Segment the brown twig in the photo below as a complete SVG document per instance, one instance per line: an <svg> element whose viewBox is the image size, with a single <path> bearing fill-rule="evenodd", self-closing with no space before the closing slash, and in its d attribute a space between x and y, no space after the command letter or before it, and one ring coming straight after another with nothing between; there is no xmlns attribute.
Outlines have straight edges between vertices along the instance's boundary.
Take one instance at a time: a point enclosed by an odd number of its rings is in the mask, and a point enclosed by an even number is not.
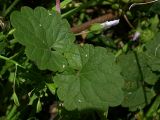
<svg viewBox="0 0 160 120"><path fill-rule="evenodd" d="M72 27L71 30L73 33L79 33L89 28L92 24L97 23L103 23L103 22L116 19L118 16L118 14L116 13L111 12L109 13L108 13L104 15L94 19L88 21L78 26Z"/></svg>
<svg viewBox="0 0 160 120"><path fill-rule="evenodd" d="M134 29L134 27L128 19L126 15L124 14L123 16L126 21L130 27L130 28Z"/></svg>
<svg viewBox="0 0 160 120"><path fill-rule="evenodd" d="M157 0L144 0L144 2L137 3L133 3L129 8L130 11L131 9L131 8L135 7L133 6L142 5L151 4L159 1Z"/></svg>

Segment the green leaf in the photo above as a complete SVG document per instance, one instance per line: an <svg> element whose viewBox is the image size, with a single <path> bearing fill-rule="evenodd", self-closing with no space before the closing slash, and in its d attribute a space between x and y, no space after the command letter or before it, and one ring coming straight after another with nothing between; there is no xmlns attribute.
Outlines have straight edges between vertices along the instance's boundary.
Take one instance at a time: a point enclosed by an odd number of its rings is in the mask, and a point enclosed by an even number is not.
<svg viewBox="0 0 160 120"><path fill-rule="evenodd" d="M160 32L158 33L157 34L154 39L155 40L151 40L153 41L147 43L146 45L146 49L147 49L145 53L147 62L150 67L151 67L153 71L160 71Z"/></svg>
<svg viewBox="0 0 160 120"><path fill-rule="evenodd" d="M56 89L56 85L53 83L46 83L46 85L52 94L55 94Z"/></svg>
<svg viewBox="0 0 160 120"><path fill-rule="evenodd" d="M13 120L11 119L15 117L14 116L17 114L15 113L19 113L17 109L19 107L15 105L12 106L10 106L8 111L7 109L6 115L6 119L9 120Z"/></svg>
<svg viewBox="0 0 160 120"><path fill-rule="evenodd" d="M141 87L139 88L138 89L131 92L126 91L125 94L124 100L122 104L123 107L130 107L128 108L132 111L135 111L140 108L142 109L146 104L146 100L149 104L151 100L155 95L155 92L154 94L153 90L148 89L147 91L145 88L145 93L142 87ZM146 95L146 99L145 97Z"/></svg>
<svg viewBox="0 0 160 120"><path fill-rule="evenodd" d="M19 102L17 95L14 91L12 96L15 104L18 106L20 105Z"/></svg>
<svg viewBox="0 0 160 120"><path fill-rule="evenodd" d="M154 73L153 72L150 68L149 66L148 68L147 62L143 53L139 53L137 57L138 57L138 61L137 61L134 53L132 52L130 52L125 55L123 55L119 56L118 60L118 64L121 66L122 70L122 74L124 77L125 81L128 85L124 87L132 86L133 87L132 89L136 88L136 90L139 85L142 78L143 77L143 80L149 84L150 84L154 85L157 80L158 80L158 76ZM141 75L140 70L138 66L138 63L136 62L139 62L140 67L142 71L142 74L144 75Z"/></svg>
<svg viewBox="0 0 160 120"><path fill-rule="evenodd" d="M159 30L158 26L159 22L159 18L158 15L155 15L154 17L150 19L151 26L150 27L151 30L155 32L154 33L158 31Z"/></svg>
<svg viewBox="0 0 160 120"><path fill-rule="evenodd" d="M81 69L82 66L80 52L78 46L77 46L73 44L74 45L69 46L67 50L65 51L64 55L67 60L69 64L69 67L73 68L71 69L76 69L77 70Z"/></svg>
<svg viewBox="0 0 160 120"><path fill-rule="evenodd" d="M147 62L146 57L144 53L140 53L139 55L138 53L139 62L142 70L143 76L144 81L151 85L154 85L159 78L159 75L158 75L153 71L152 70L148 65L148 60Z"/></svg>
<svg viewBox="0 0 160 120"><path fill-rule="evenodd" d="M29 96L29 101L28 105L32 105L34 101L39 97L34 93L32 96Z"/></svg>
<svg viewBox="0 0 160 120"><path fill-rule="evenodd" d="M79 62L80 62L78 67L74 66L76 71L72 72L65 72L62 74L57 74L54 78L55 83L58 87L58 95L61 100L64 101L64 105L68 110L79 109L79 110L89 108L87 109L92 108L105 110L110 106L115 106L120 105L123 99L123 93L122 89L123 85L123 80L121 75L120 74L120 69L118 65L116 65L114 55L110 53L108 53L106 49L99 47L94 48L93 46L89 45L84 45L83 47L79 46L77 46L78 52L76 50L74 54L72 53L73 57L74 55L78 56ZM72 59L75 60L77 59Z"/></svg>
<svg viewBox="0 0 160 120"><path fill-rule="evenodd" d="M141 78L141 74L140 76L138 65L137 67L137 62L135 58L135 56L133 52L128 52L130 53L124 54L118 57L118 63L121 67L122 71L122 74L125 80L128 81L128 80L131 81L136 82L133 84L137 85L137 80L138 82Z"/></svg>
<svg viewBox="0 0 160 120"><path fill-rule="evenodd" d="M65 20L61 19L61 17L58 13L54 12L52 13L48 12L45 8L39 7L35 8L34 10L28 7L22 7L21 11L16 11L11 14L11 23L16 30L15 29L14 36L17 40L17 41L26 47L26 51L25 51L28 58L34 61L40 69L45 70L43 69L48 69L54 71L62 71L64 70L63 66L67 64L66 60L65 59L62 55L66 48L69 44L73 43L74 39L75 39L73 34L71 33L69 23Z"/></svg>
<svg viewBox="0 0 160 120"><path fill-rule="evenodd" d="M88 29L92 32L97 32L97 34L101 32L103 30L103 26L99 23L96 23L94 24Z"/></svg>
<svg viewBox="0 0 160 120"><path fill-rule="evenodd" d="M142 30L140 38L141 41L145 43L145 42L149 42L149 41L153 40L153 39L155 35L155 34L152 30L148 29L144 29L146 30Z"/></svg>
<svg viewBox="0 0 160 120"><path fill-rule="evenodd" d="M123 89L125 94L123 95L125 96L122 104L123 107L129 107L130 110L134 111L138 109L138 108L142 108L145 106L145 102L146 100L149 104L154 95L155 95L153 91L154 90L147 89L145 86L145 91L144 93L143 87L144 83L143 85L142 82L146 82L149 84L154 85L157 80L158 80L158 76L151 71L150 67L148 67L147 62L143 55L143 53L139 53L137 56L138 58L136 59L136 54L135 56L134 52L129 52L129 53L119 56L118 60L118 64L121 66L122 70L122 75L124 76L125 82L124 87ZM141 68L142 74L140 71ZM139 67L138 65L139 63Z"/></svg>
<svg viewBox="0 0 160 120"><path fill-rule="evenodd" d="M39 112L42 110L42 105L40 99L40 97L37 102L36 112L38 113Z"/></svg>

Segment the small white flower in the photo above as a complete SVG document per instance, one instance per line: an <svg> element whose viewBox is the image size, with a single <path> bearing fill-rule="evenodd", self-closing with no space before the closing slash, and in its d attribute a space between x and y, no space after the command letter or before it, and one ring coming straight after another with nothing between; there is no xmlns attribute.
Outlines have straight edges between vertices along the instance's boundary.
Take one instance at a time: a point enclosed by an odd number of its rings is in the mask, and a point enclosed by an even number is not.
<svg viewBox="0 0 160 120"><path fill-rule="evenodd" d="M132 41L136 41L140 36L140 32L135 32L135 34L133 36Z"/></svg>
<svg viewBox="0 0 160 120"><path fill-rule="evenodd" d="M118 23L119 25L120 19L117 20L109 21L107 21L101 24L102 25L104 29L108 29L109 28L117 25Z"/></svg>

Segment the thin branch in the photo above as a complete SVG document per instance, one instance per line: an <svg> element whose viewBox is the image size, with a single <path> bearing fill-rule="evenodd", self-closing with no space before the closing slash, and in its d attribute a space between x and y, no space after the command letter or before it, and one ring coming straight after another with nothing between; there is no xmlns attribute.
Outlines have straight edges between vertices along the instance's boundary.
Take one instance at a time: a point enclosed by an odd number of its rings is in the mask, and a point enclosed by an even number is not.
<svg viewBox="0 0 160 120"><path fill-rule="evenodd" d="M20 0L15 0L7 9L4 14L4 16L6 16L10 13L13 8Z"/></svg>
<svg viewBox="0 0 160 120"><path fill-rule="evenodd" d="M15 64L15 69L13 81L13 91L15 92L16 79L17 73L17 64Z"/></svg>
<svg viewBox="0 0 160 120"><path fill-rule="evenodd" d="M88 21L78 26L72 27L71 30L73 33L79 33L89 28L92 24L97 23L102 23L106 21L113 20L119 17L118 16L115 12L115 14L113 13L108 13L104 15L94 19Z"/></svg>
<svg viewBox="0 0 160 120"><path fill-rule="evenodd" d="M131 24L126 15L123 15L124 18L128 24L133 30L134 28L135 27Z"/></svg>
<svg viewBox="0 0 160 120"><path fill-rule="evenodd" d="M60 0L56 0L56 11L60 13L61 13L60 2Z"/></svg>
<svg viewBox="0 0 160 120"><path fill-rule="evenodd" d="M152 4L150 3L158 2L158 0L154 0L152 1L145 2L139 3L133 3L129 8L130 11L131 9L132 8L135 6L140 5Z"/></svg>
<svg viewBox="0 0 160 120"><path fill-rule="evenodd" d="M26 68L24 67L15 61L11 59L4 56L0 55L0 59L2 59L12 63L24 69Z"/></svg>

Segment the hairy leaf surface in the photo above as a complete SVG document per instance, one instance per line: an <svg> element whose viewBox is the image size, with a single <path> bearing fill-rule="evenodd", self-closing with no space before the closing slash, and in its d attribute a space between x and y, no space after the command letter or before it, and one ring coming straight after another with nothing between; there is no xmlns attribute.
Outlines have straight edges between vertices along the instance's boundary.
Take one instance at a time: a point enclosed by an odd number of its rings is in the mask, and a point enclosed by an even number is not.
<svg viewBox="0 0 160 120"><path fill-rule="evenodd" d="M155 94L154 94L153 90L149 89L146 89L146 87L142 87L145 85L142 83L146 82L146 83L154 85L157 80L158 80L158 76L151 71L150 67L148 67L146 62L147 62L142 54L143 53L137 55L137 59L135 53L133 52L129 52L129 53L122 55L118 58L118 62L122 69L122 75L124 76L125 82L123 90L124 90L124 96L125 96L123 101L122 106L127 107L129 107L130 110L135 111L139 108L143 108L145 106L146 102L150 103L151 99L153 98Z"/></svg>
<svg viewBox="0 0 160 120"><path fill-rule="evenodd" d="M131 92L125 91L125 95L122 105L124 107L130 107L128 108L132 111L136 111L136 110L141 108L141 109L145 107L146 104L150 103L151 99L155 96L155 92L154 94L153 90L149 89L145 89L145 92L142 87L140 87L135 90Z"/></svg>
<svg viewBox="0 0 160 120"><path fill-rule="evenodd" d="M146 53L146 59L148 64L152 69L154 71L160 71L160 32L159 32L152 41L147 43L146 45L146 49L147 49L145 53Z"/></svg>
<svg viewBox="0 0 160 120"><path fill-rule="evenodd" d="M66 60L65 59L62 54L65 50L67 46L68 45L74 41L74 35L70 32L70 28L69 25L66 20L61 19L60 15L59 14L55 12L51 13L49 12L45 9L41 7L38 7L34 9L34 10L28 7L23 7L20 12L16 11L11 14L11 23L16 30L14 34L16 40L26 47L26 54L28 58L34 61L40 69L48 69L54 71L63 71L63 66L67 64Z"/></svg>
<svg viewBox="0 0 160 120"><path fill-rule="evenodd" d="M118 58L118 64L121 66L122 70L122 75L123 75L126 82L130 81L130 83L131 81L133 86L133 83L135 87L137 87L142 79L149 84L156 84L154 83L158 80L158 76L155 74L153 72L147 64L146 58L145 57L143 53L137 54L137 59L136 56L134 53L135 52L129 52L129 53L122 55ZM140 73L142 72L143 75L140 75L142 74ZM141 72L140 72L140 68L141 69Z"/></svg>
<svg viewBox="0 0 160 120"><path fill-rule="evenodd" d="M82 47L73 48L76 49L74 53L70 54L72 61L76 60L77 62L77 57L75 60L74 57L75 55L78 56L79 65L73 64L72 68L76 68L74 72L65 72L62 74L58 74L54 79L55 82L58 86L58 95L61 100L64 101L64 105L68 110L79 109L85 109L90 108L101 109L106 110L108 106L115 106L120 105L123 99L123 93L122 89L123 85L123 80L121 75L120 74L120 68L114 63L115 59L113 54L107 52L106 49L99 47L94 48L94 47L90 45L86 45Z"/></svg>

